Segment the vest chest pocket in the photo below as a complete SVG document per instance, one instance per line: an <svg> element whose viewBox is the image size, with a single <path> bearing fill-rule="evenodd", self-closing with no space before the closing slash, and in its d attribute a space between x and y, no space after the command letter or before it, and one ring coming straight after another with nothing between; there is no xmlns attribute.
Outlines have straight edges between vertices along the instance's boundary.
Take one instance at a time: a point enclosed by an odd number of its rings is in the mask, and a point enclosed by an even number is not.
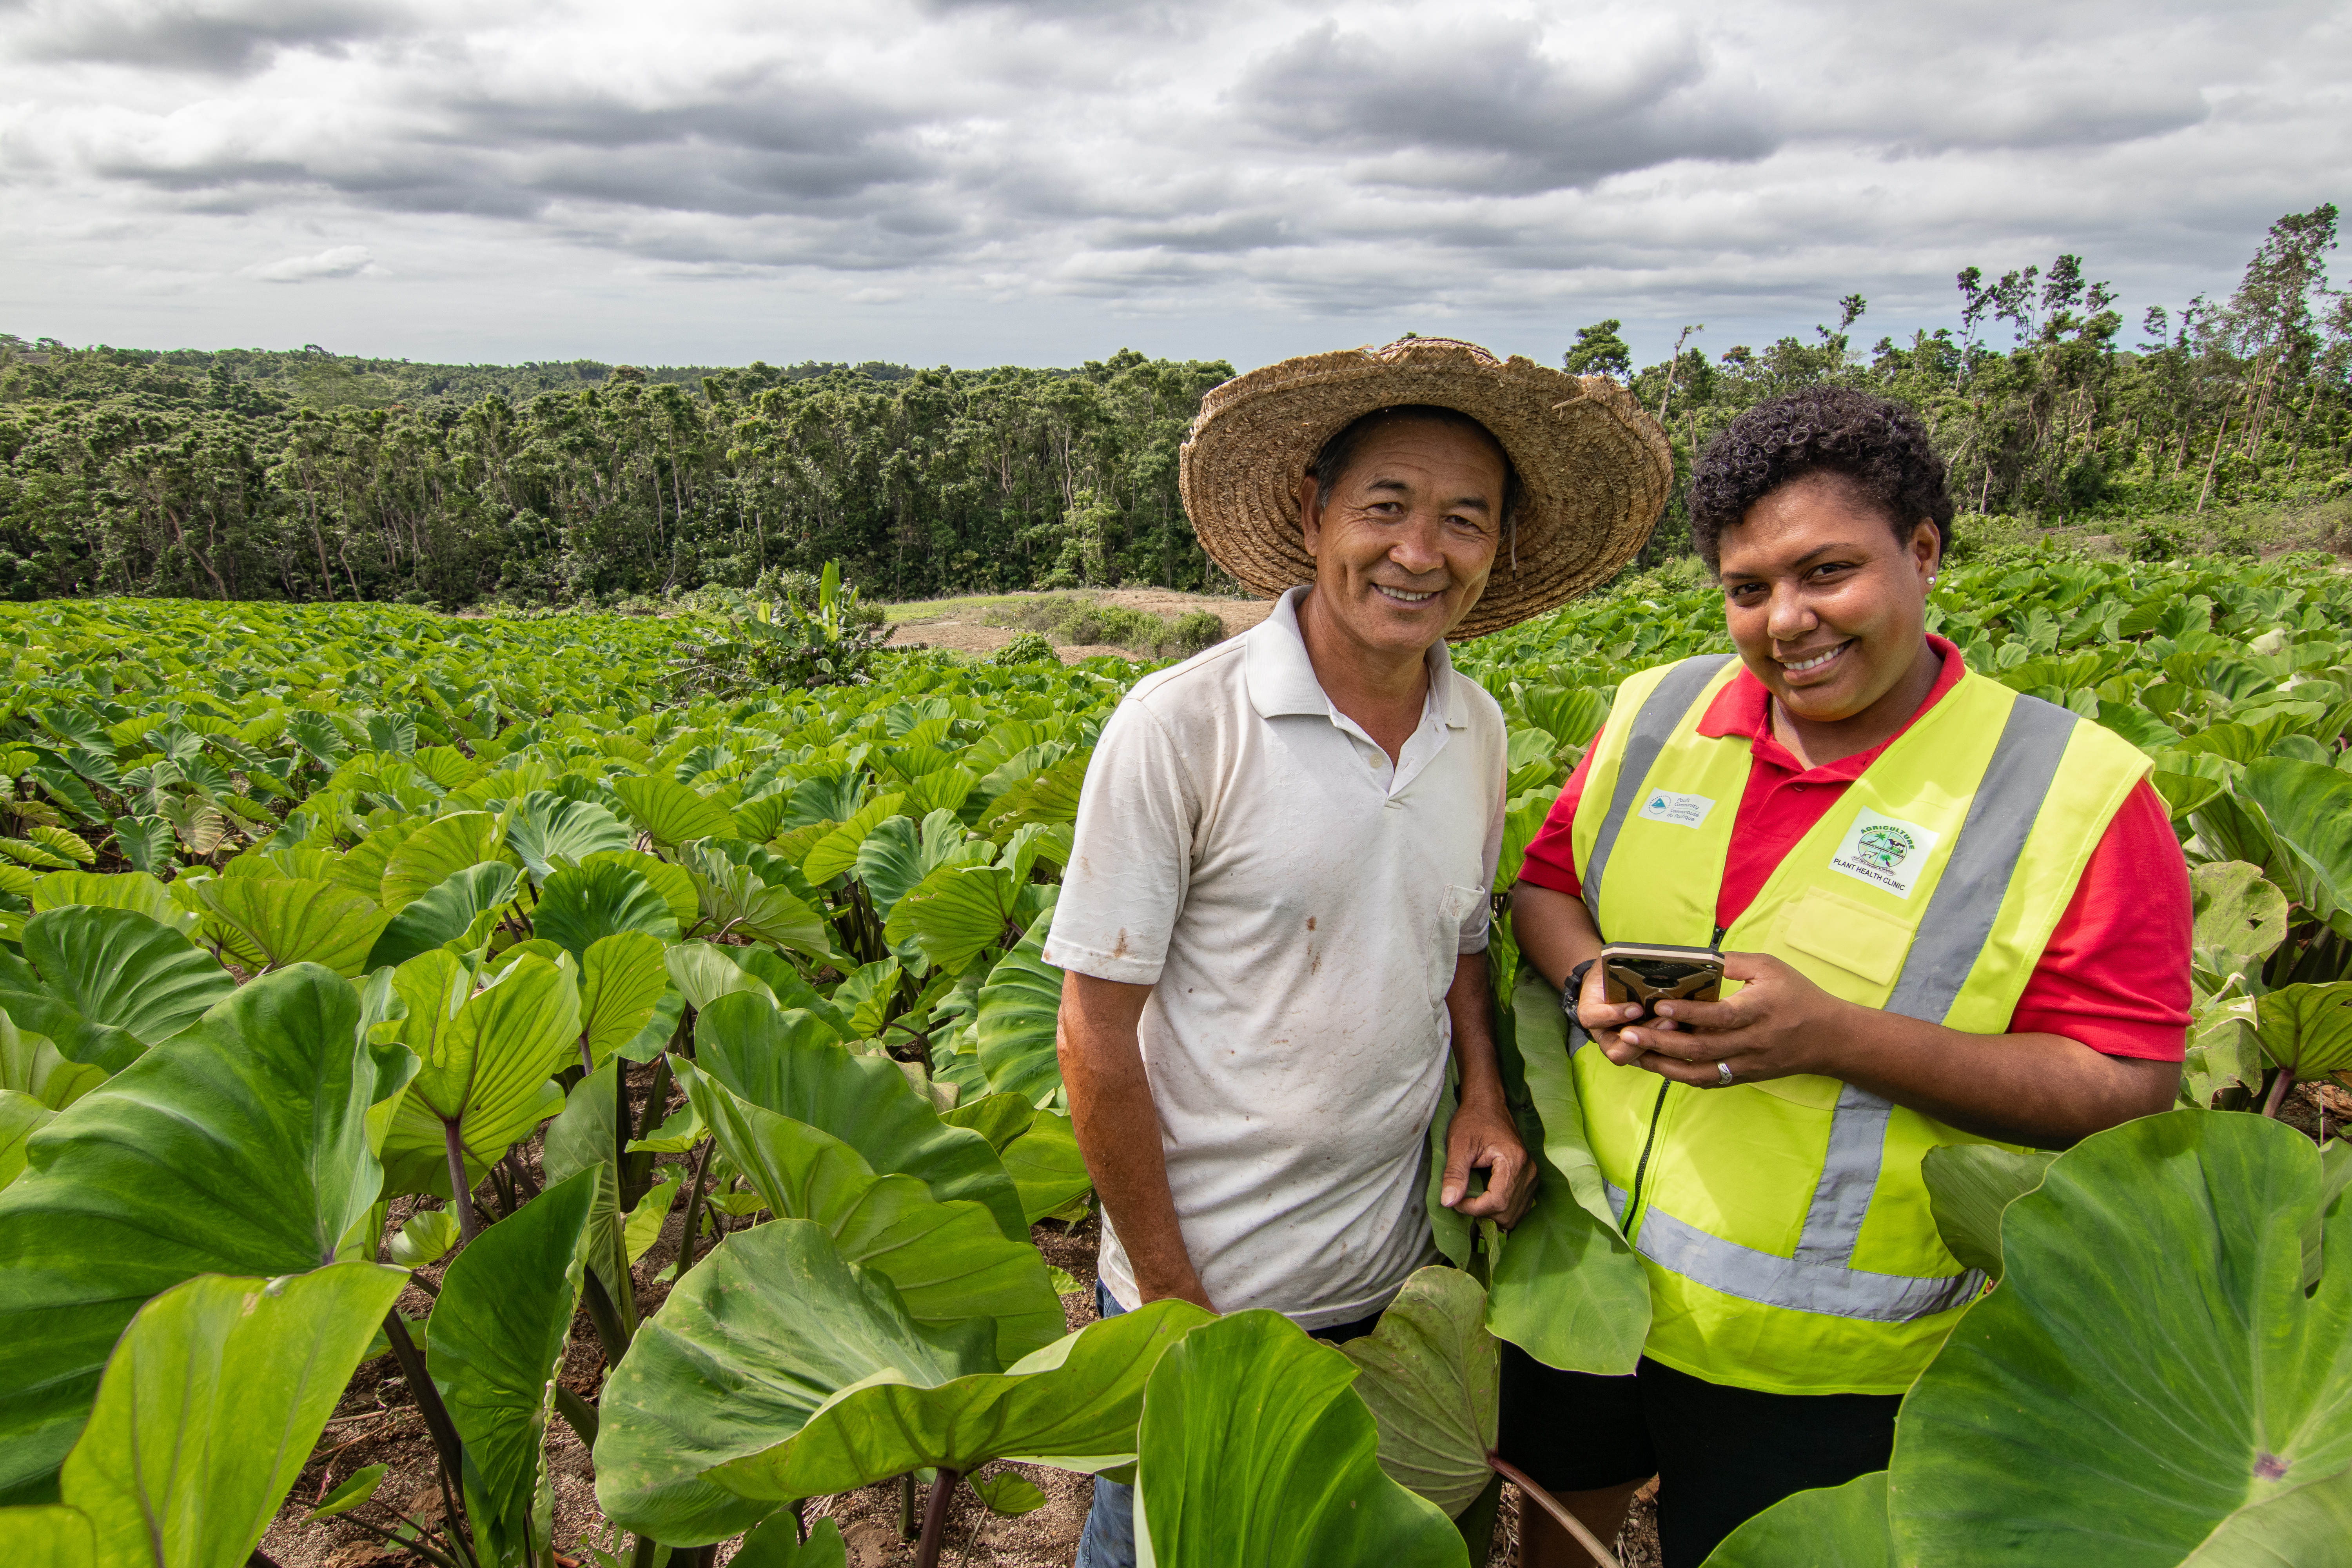
<svg viewBox="0 0 2352 1568"><path fill-rule="evenodd" d="M1787 948L1835 967L1843 974L1821 974L1801 964L1820 984L1846 999L1875 1005L1900 973L1916 926L1873 909L1860 901L1819 887L1811 887L1785 910L1780 922L1780 942Z"/></svg>

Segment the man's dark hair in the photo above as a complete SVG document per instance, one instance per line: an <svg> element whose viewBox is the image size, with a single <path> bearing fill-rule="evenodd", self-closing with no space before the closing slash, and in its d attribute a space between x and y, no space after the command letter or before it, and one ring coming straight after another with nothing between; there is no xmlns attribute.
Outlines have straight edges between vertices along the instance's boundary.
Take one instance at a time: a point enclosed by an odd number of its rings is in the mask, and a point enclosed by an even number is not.
<svg viewBox="0 0 2352 1568"><path fill-rule="evenodd" d="M1339 480L1351 466L1365 441L1374 433L1393 424L1431 423L1472 432L1490 445L1503 464L1504 484L1498 526L1507 534L1519 501L1522 487L1508 451L1483 423L1460 410L1434 405L1403 405L1377 409L1358 417L1328 438L1307 468L1317 483L1318 506L1328 507Z"/></svg>
<svg viewBox="0 0 2352 1568"><path fill-rule="evenodd" d="M1908 543L1919 521L1934 523L1943 552L1949 552L1954 508L1947 485L1947 468L1916 413L1902 403L1844 388L1815 387L1773 398L1743 413L1710 442L1696 464L1690 493L1690 527L1694 544L1711 570L1718 569L1722 531L1738 525L1756 502L1794 480L1821 472L1840 476L1884 515L1897 542Z"/></svg>

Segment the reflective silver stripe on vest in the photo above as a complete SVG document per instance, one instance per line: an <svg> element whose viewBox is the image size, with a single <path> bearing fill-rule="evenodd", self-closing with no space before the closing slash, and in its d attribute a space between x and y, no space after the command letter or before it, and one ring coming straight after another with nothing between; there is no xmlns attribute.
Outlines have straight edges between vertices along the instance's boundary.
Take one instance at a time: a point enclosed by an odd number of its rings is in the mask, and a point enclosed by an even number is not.
<svg viewBox="0 0 2352 1568"><path fill-rule="evenodd" d="M1784 1259L1717 1237L1651 1205L1643 1209L1635 1249L1664 1267L1723 1293L1769 1305L1896 1323L1962 1305L1982 1289L1985 1277L1978 1270L1941 1279L1873 1274L1850 1266L1881 1170L1891 1101L1850 1083L1843 1085L1832 1116L1824 1165L1792 1258ZM2028 837L2053 781L2078 717L2063 708L2021 695L2015 701L1885 1009L1939 1025L1948 1015L1988 942ZM1624 1195L1612 1189L1612 1201L1622 1219Z"/></svg>
<svg viewBox="0 0 2352 1568"><path fill-rule="evenodd" d="M1842 1266L1826 1268L1803 1257L1783 1258L1726 1241L1654 1207L1644 1211L1637 1250L1658 1264L1720 1292L1770 1306L1865 1321L1900 1323L1964 1306L1983 1290L1988 1276L1975 1269L1952 1277L1913 1277L1874 1273ZM1609 1187L1611 1205L1622 1215L1627 1194Z"/></svg>
<svg viewBox="0 0 2352 1568"><path fill-rule="evenodd" d="M1634 717L1619 768L1611 802L1591 853L1582 883L1584 900L1599 930L1600 890L1606 867L1625 820L1665 743L1672 739L1685 711L1733 655L1700 656L1679 662L1659 682Z"/></svg>

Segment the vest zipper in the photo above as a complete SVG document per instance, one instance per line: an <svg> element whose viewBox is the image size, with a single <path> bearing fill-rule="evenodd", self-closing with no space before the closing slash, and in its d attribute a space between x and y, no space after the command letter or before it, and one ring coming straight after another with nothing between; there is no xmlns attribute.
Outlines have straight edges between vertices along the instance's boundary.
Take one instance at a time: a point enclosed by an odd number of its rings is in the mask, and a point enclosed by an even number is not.
<svg viewBox="0 0 2352 1568"><path fill-rule="evenodd" d="M1643 1183L1668 1091L1673 1086L1672 1080L1662 1081L1628 1198L1621 1230L1630 1239L1638 1226Z"/></svg>

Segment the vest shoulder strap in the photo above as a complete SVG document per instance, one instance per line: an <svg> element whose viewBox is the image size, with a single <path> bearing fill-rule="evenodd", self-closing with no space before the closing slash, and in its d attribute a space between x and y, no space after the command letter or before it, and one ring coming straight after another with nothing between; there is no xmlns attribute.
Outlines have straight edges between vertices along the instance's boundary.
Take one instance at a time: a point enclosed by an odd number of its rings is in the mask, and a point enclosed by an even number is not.
<svg viewBox="0 0 2352 1568"><path fill-rule="evenodd" d="M1617 747L1618 762L1613 786L1581 879L1584 900L1598 923L1601 884L1608 863L1626 818L1640 796L1660 752L1682 724L1689 711L1736 658L1735 655L1698 656L1668 667L1640 704Z"/></svg>

